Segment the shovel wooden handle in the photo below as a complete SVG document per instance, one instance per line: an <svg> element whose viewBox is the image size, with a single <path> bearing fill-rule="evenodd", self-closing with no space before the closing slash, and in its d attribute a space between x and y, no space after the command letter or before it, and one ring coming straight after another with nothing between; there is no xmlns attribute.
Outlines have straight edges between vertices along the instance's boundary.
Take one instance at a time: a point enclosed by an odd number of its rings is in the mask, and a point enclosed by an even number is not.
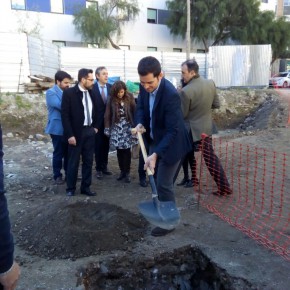
<svg viewBox="0 0 290 290"><path fill-rule="evenodd" d="M141 132L137 132L138 139L142 154L144 161L144 163L147 158L147 154L143 139ZM148 166L146 170L148 175L153 175L153 174L149 167Z"/></svg>
<svg viewBox="0 0 290 290"><path fill-rule="evenodd" d="M137 132L137 135L138 139L142 154L144 161L144 163L147 158L147 153L144 143L143 139L142 134L144 132L146 132L145 128L144 131L141 134L141 132L138 131L134 128L131 129L132 134L136 134ZM148 175L148 176L152 176L153 174L149 167L147 167L146 171Z"/></svg>

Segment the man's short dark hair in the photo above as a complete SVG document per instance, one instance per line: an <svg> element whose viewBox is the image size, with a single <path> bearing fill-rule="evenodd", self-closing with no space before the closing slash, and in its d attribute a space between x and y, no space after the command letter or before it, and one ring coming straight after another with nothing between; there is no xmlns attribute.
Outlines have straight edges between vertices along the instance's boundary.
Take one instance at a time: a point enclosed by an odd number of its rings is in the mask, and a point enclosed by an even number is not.
<svg viewBox="0 0 290 290"><path fill-rule="evenodd" d="M193 72L198 73L199 71L199 66L195 60L193 59L189 60L187 60L181 64L183 65L181 66L186 65L187 67L189 72L191 71L195 71Z"/></svg>
<svg viewBox="0 0 290 290"><path fill-rule="evenodd" d="M87 75L94 72L92 71L94 70L90 69L83 68L79 70L78 73L78 82L80 82L82 78L85 78L89 76Z"/></svg>
<svg viewBox="0 0 290 290"><path fill-rule="evenodd" d="M99 75L102 70L106 69L106 67L104 66L100 66L98 67L97 67L95 71L95 75Z"/></svg>
<svg viewBox="0 0 290 290"><path fill-rule="evenodd" d="M160 75L161 71L161 64L155 57L149 56L142 58L139 62L137 70L138 70L138 74L142 76L146 76L147 74L152 73L154 77L156 77Z"/></svg>
<svg viewBox="0 0 290 290"><path fill-rule="evenodd" d="M56 72L55 77L55 83L56 85L58 80L59 82L63 81L66 77L67 78L71 80L72 79L71 74L70 76L67 72L59 70L59 71Z"/></svg>

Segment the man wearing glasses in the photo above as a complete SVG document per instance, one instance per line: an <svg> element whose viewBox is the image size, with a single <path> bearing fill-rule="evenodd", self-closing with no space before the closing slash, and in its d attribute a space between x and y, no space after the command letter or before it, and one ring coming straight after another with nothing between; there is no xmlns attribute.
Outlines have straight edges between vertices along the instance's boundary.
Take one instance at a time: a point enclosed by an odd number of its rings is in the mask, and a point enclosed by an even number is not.
<svg viewBox="0 0 290 290"><path fill-rule="evenodd" d="M95 139L95 135L98 131L97 125L96 102L96 97L92 89L94 81L93 70L84 68L79 70L78 75L78 82L75 86L64 91L62 100L61 111L62 121L64 129L64 135L68 141L68 150L67 185L66 194L69 196L74 196L75 194L80 156L82 156L82 178L80 190L81 194L89 196L94 196L97 194L91 191L90 188L92 177L92 170Z"/></svg>

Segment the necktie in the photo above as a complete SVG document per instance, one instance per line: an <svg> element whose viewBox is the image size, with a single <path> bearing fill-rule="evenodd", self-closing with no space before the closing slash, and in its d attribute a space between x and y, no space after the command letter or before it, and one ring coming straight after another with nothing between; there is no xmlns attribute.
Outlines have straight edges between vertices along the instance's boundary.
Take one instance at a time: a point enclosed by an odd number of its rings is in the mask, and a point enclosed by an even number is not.
<svg viewBox="0 0 290 290"><path fill-rule="evenodd" d="M101 86L101 95L104 103L106 103L106 97L104 89L104 86Z"/></svg>
<svg viewBox="0 0 290 290"><path fill-rule="evenodd" d="M86 106L87 120L87 125L90 126L91 124L91 118L89 110L88 102L87 91L83 92L85 93L85 102Z"/></svg>

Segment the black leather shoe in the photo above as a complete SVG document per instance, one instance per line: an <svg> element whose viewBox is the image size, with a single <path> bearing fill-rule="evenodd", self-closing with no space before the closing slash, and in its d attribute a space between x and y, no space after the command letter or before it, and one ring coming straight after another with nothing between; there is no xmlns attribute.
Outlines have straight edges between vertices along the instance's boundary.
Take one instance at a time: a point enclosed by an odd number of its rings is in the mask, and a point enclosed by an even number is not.
<svg viewBox="0 0 290 290"><path fill-rule="evenodd" d="M156 237L163 236L164 236L174 231L176 229L166 230L168 229L163 229L159 227L155 227L151 232L151 235Z"/></svg>
<svg viewBox="0 0 290 290"><path fill-rule="evenodd" d="M101 171L97 171L96 174L97 179L102 179L103 177L103 172Z"/></svg>
<svg viewBox="0 0 290 290"><path fill-rule="evenodd" d="M127 175L123 172L122 171L117 179L119 181L125 178L126 176Z"/></svg>
<svg viewBox="0 0 290 290"><path fill-rule="evenodd" d="M106 169L101 172L105 175L112 175L112 172L107 170L108 169Z"/></svg>
<svg viewBox="0 0 290 290"><path fill-rule="evenodd" d="M194 180L189 180L189 181L185 183L184 187L187 188L191 188L197 185L199 185L199 181L196 179Z"/></svg>
<svg viewBox="0 0 290 290"><path fill-rule="evenodd" d="M182 181L176 184L178 186L183 186L189 181L191 181L187 178L184 178L181 180Z"/></svg>
<svg viewBox="0 0 290 290"><path fill-rule="evenodd" d="M75 194L75 192L73 191L67 191L66 194L68 196L74 196Z"/></svg>
<svg viewBox="0 0 290 290"><path fill-rule="evenodd" d="M81 194L89 196L96 196L96 192L88 191L81 191Z"/></svg>
<svg viewBox="0 0 290 290"><path fill-rule="evenodd" d="M139 185L142 187L147 187L148 185L146 180L145 179L141 179L139 182Z"/></svg>
<svg viewBox="0 0 290 290"><path fill-rule="evenodd" d="M125 177L124 181L126 182L124 183L130 183L131 181L130 174L126 174Z"/></svg>

